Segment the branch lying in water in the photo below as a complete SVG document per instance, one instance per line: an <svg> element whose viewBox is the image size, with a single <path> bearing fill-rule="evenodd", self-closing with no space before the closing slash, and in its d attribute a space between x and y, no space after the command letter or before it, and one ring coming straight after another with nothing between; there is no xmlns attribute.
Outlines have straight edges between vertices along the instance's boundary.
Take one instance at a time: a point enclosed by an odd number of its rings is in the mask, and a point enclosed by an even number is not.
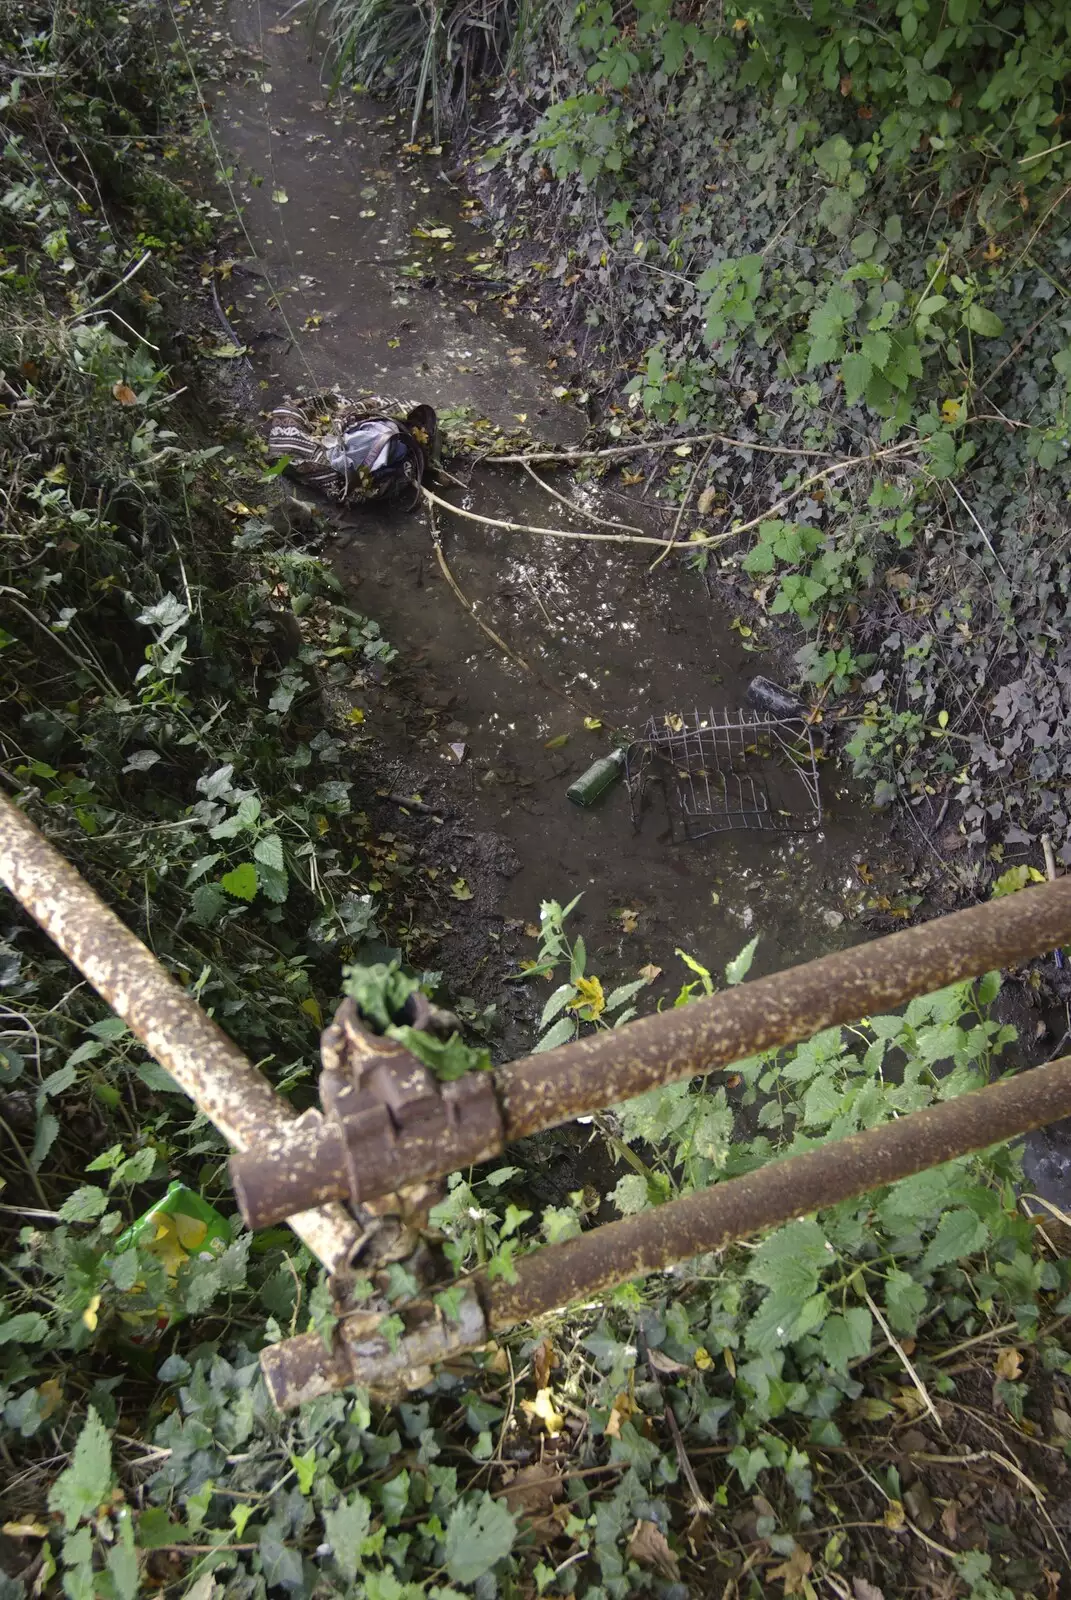
<svg viewBox="0 0 1071 1600"><path fill-rule="evenodd" d="M517 532L574 540L646 545L662 549L672 548L672 542L661 538L629 533L601 533L576 530L566 530L536 525L518 524L469 511L444 500L422 485L421 493L427 502L461 518L504 531ZM692 552L722 543L735 535L736 530L711 537L707 536L678 544L676 548L684 552Z"/></svg>
<svg viewBox="0 0 1071 1600"><path fill-rule="evenodd" d="M629 444L590 450L579 449L563 451L535 451L497 456L489 454L485 459L496 466L506 464L526 467L531 463L570 465L637 454L646 451L662 451L695 444L722 443L735 448L771 454L828 459L832 451L771 445L712 432L701 434L655 440L638 440ZM911 440L862 456L847 458L852 464L860 464L916 447L918 441Z"/></svg>
<svg viewBox="0 0 1071 1600"><path fill-rule="evenodd" d="M427 502L464 519L502 530L574 540L635 544L657 547L664 555L673 550L689 553L719 545L779 516L784 509L813 486L847 470L916 452L922 448L921 441L913 439L864 455L847 457L809 476L757 516L714 536L704 535L677 543L673 537L666 539L634 533L618 532L602 533L520 524L490 517L461 508L439 497L422 485L420 491ZM528 459L519 456L511 459L528 469ZM576 458L552 457L558 461ZM508 456L496 461L511 461Z"/></svg>

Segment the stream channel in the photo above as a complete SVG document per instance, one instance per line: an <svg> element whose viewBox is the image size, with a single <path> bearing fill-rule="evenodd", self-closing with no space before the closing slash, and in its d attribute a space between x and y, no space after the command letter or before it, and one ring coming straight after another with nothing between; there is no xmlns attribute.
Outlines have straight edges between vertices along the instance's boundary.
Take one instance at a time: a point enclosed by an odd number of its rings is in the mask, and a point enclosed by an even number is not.
<svg viewBox="0 0 1071 1600"><path fill-rule="evenodd" d="M586 812L567 802L566 787L610 744L545 683L554 683L598 710L606 723L639 732L649 714L745 705L746 682L758 672L779 675L768 655L750 651L705 577L671 558L650 573L651 548L534 537L444 518L445 547L457 581L488 624L537 669L543 683L524 673L488 643L445 584L436 565L425 512L358 510L336 513L326 552L353 608L375 619L400 656L382 691L360 698L381 765L396 768L395 790L421 793L480 833L506 841L492 898L448 910L477 914L491 968L535 950L519 930L536 920L541 899L583 897L568 926L586 937L593 969L615 983L650 962L665 970L664 991L688 976L673 950L682 946L716 973L755 934L761 935L752 973L768 972L869 936L856 917L895 869L888 821L874 817L834 762L822 766L823 825L798 836L733 831L690 843L670 843L657 813L634 832L623 783ZM586 418L554 395L553 352L540 345L538 326L465 288L473 257L490 247L438 154L402 157L400 124L365 97L346 90L326 101L328 68L303 19L277 0L240 0L226 15L202 16L197 32L227 68L213 88L213 128L233 204L242 208L230 235L237 266L220 289L231 320L253 353L255 403L267 410L289 393L337 384L344 394L369 389L447 408L466 406L509 430L523 417L534 436L562 443L580 439ZM522 523L584 528L517 468L478 469L464 492L449 484L438 492L482 514ZM671 522L638 499L594 495L559 474L554 486L601 514L663 536ZM464 993L479 959L469 953L458 972L447 951L440 958ZM413 235L447 228L438 241ZM402 272L419 260L423 277ZM466 747L458 764L450 744Z"/></svg>

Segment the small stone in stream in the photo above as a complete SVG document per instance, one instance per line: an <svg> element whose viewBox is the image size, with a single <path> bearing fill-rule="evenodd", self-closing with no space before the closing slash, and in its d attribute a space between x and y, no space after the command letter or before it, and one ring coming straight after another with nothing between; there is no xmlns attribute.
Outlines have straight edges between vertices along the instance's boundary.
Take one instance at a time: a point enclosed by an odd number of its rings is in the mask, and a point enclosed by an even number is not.
<svg viewBox="0 0 1071 1600"><path fill-rule="evenodd" d="M825 924L830 930L834 930L840 927L845 920L844 915L840 912L831 908L825 910L822 914L822 919Z"/></svg>
<svg viewBox="0 0 1071 1600"><path fill-rule="evenodd" d="M464 743L458 742L448 744L447 751L447 758L458 763L464 760L467 751L467 747Z"/></svg>

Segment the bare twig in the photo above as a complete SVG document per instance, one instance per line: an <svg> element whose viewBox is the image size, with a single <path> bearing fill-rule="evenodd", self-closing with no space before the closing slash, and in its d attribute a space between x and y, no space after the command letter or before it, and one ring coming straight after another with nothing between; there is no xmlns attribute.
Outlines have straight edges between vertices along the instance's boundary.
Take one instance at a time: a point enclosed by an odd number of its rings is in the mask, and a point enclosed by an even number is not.
<svg viewBox="0 0 1071 1600"><path fill-rule="evenodd" d="M591 512L579 507L539 477L532 467L526 462L523 467L527 473L544 492L567 508L571 513L604 527L620 532L641 534L643 529L602 518Z"/></svg>
<svg viewBox="0 0 1071 1600"><path fill-rule="evenodd" d="M862 1293L873 1316L904 1368L927 1410L940 1431L944 1432L943 1423L926 1388L902 1345L893 1332L878 1306L863 1284Z"/></svg>
<svg viewBox="0 0 1071 1600"><path fill-rule="evenodd" d="M421 486L421 494L430 505L437 506L461 518L504 531L525 533L572 540L646 545L661 549L669 544L667 540L649 536L626 534L599 533L576 530L565 530L536 525L519 524L479 514L459 507L437 496L425 486ZM717 537L691 541L679 548L690 550L708 548L732 536L725 534Z"/></svg>

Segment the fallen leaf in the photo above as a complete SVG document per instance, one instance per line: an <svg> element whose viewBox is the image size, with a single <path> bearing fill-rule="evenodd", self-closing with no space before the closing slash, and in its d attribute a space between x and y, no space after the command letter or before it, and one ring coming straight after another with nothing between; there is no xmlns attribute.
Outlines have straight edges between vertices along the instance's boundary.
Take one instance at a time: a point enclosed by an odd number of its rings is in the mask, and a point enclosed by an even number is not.
<svg viewBox="0 0 1071 1600"><path fill-rule="evenodd" d="M697 508L699 515L707 515L714 505L717 494L716 487L708 486L701 493L697 502Z"/></svg>
<svg viewBox="0 0 1071 1600"><path fill-rule="evenodd" d="M463 877L459 877L453 883L451 887L451 893L454 898L459 901L467 901L473 899L473 892Z"/></svg>
<svg viewBox="0 0 1071 1600"><path fill-rule="evenodd" d="M616 914L623 933L629 934L636 931L638 924L638 912L625 908Z"/></svg>
<svg viewBox="0 0 1071 1600"><path fill-rule="evenodd" d="M667 1374L677 1374L689 1370L686 1365L675 1360L658 1349L648 1348L648 1363L656 1372Z"/></svg>
<svg viewBox="0 0 1071 1600"><path fill-rule="evenodd" d="M770 1569L769 1578L779 1578L783 1583L785 1596L805 1594L811 1587L807 1580L813 1564L811 1555L798 1544L794 1544L793 1549L787 1560L776 1568Z"/></svg>
<svg viewBox="0 0 1071 1600"><path fill-rule="evenodd" d="M621 475L621 481L626 486L634 486L644 482L644 474L640 472L623 471Z"/></svg>
<svg viewBox="0 0 1071 1600"><path fill-rule="evenodd" d="M246 346L230 343L221 345L204 353L210 358L228 360L237 359L246 355L247 351Z"/></svg>
<svg viewBox="0 0 1071 1600"><path fill-rule="evenodd" d="M49 1530L47 1526L40 1522L8 1522L2 1525L2 1533L13 1538L33 1538L42 1539L47 1538Z"/></svg>
<svg viewBox="0 0 1071 1600"><path fill-rule="evenodd" d="M537 1390L541 1390L549 1387L549 1379L551 1370L554 1364L555 1355L554 1346L549 1338L544 1338L537 1347L533 1355L533 1369Z"/></svg>
<svg viewBox="0 0 1071 1600"><path fill-rule="evenodd" d="M637 975L645 980L648 985L654 982L662 975L662 969L652 963L648 963L639 969Z"/></svg>
<svg viewBox="0 0 1071 1600"><path fill-rule="evenodd" d="M1023 1360L1021 1352L1014 1348L1005 1348L998 1351L996 1358L994 1369L997 1378L1009 1381L1016 1381L1022 1372Z"/></svg>
<svg viewBox="0 0 1071 1600"><path fill-rule="evenodd" d="M854 1577L852 1583L854 1600L886 1600L883 1591L867 1579L860 1577Z"/></svg>
<svg viewBox="0 0 1071 1600"><path fill-rule="evenodd" d="M570 734L564 733L545 741L544 748L548 750L556 750L565 746L569 742Z"/></svg>
<svg viewBox="0 0 1071 1600"><path fill-rule="evenodd" d="M124 382L120 381L115 383L112 388L113 397L123 406L130 406L137 404L137 396L134 390Z"/></svg>
<svg viewBox="0 0 1071 1600"><path fill-rule="evenodd" d="M605 1430L606 1437L613 1439L619 1438L623 1424L630 1420L637 1412L638 1408L630 1395L626 1392L620 1392L614 1400Z"/></svg>
<svg viewBox="0 0 1071 1600"><path fill-rule="evenodd" d="M98 1323L98 1314L101 1303L101 1296L98 1294L93 1297L82 1313L82 1322L91 1333L96 1330Z"/></svg>
<svg viewBox="0 0 1071 1600"><path fill-rule="evenodd" d="M664 1535L655 1523L641 1518L636 1524L628 1542L627 1555L641 1566L654 1567L675 1581L679 1578L679 1564Z"/></svg>
<svg viewBox="0 0 1071 1600"><path fill-rule="evenodd" d="M48 1418L63 1404L63 1388L58 1378L51 1378L39 1385L37 1391L42 1404L41 1415L43 1419Z"/></svg>
<svg viewBox="0 0 1071 1600"><path fill-rule="evenodd" d="M271 190L271 198L273 202L280 205L288 203L289 198L285 189L279 187Z"/></svg>
<svg viewBox="0 0 1071 1600"><path fill-rule="evenodd" d="M521 1409L530 1418L541 1423L550 1437L557 1437L563 1429L565 1420L563 1415L556 1410L550 1388L543 1388L538 1391L534 1401L521 1400Z"/></svg>
<svg viewBox="0 0 1071 1600"><path fill-rule="evenodd" d="M714 1365L714 1361L708 1350L702 1346L698 1346L693 1354L693 1360L697 1369L701 1371L707 1371L712 1369Z"/></svg>
<svg viewBox="0 0 1071 1600"><path fill-rule="evenodd" d="M585 716L583 720L583 725L586 730L590 731L594 731L602 728L603 724L599 718L592 716Z"/></svg>
<svg viewBox="0 0 1071 1600"><path fill-rule="evenodd" d="M901 1530L905 1525L906 1521L903 1505L899 1499L891 1499L886 1509L882 1520L885 1527L891 1531Z"/></svg>
<svg viewBox="0 0 1071 1600"><path fill-rule="evenodd" d="M532 923L526 923L523 928L524 935L529 938L538 938L540 935L540 927Z"/></svg>
<svg viewBox="0 0 1071 1600"><path fill-rule="evenodd" d="M664 724L669 731L676 732L682 732L684 725L683 717L679 714L675 713L667 713L664 717Z"/></svg>
<svg viewBox="0 0 1071 1600"><path fill-rule="evenodd" d="M563 1478L548 1462L537 1462L519 1469L506 1487L503 1498L510 1512L517 1516L532 1518L546 1516L555 1502L563 1497Z"/></svg>
<svg viewBox="0 0 1071 1600"><path fill-rule="evenodd" d="M943 1532L948 1539L955 1540L958 1536L958 1506L956 1501L949 1501L941 1511L940 1524Z"/></svg>

